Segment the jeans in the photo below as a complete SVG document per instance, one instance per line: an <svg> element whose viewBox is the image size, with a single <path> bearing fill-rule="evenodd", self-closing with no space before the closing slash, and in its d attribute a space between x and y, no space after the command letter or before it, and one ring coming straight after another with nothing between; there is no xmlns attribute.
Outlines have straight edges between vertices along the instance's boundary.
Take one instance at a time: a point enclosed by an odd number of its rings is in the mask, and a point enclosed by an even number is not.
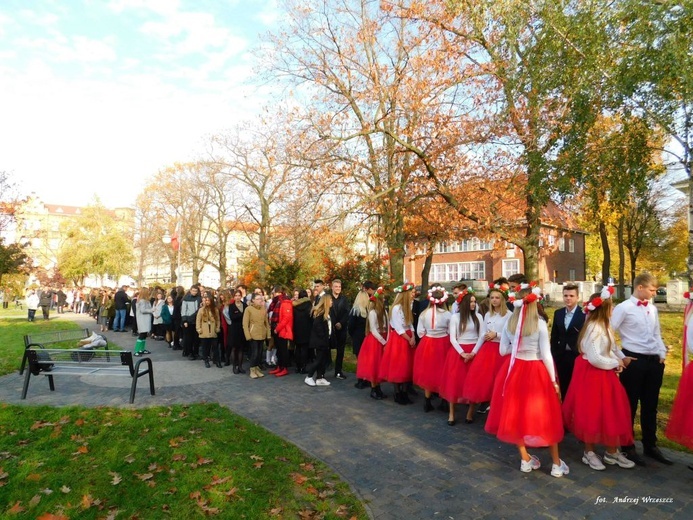
<svg viewBox="0 0 693 520"><path fill-rule="evenodd" d="M116 313L113 328L114 331L125 331L126 309L116 309Z"/></svg>

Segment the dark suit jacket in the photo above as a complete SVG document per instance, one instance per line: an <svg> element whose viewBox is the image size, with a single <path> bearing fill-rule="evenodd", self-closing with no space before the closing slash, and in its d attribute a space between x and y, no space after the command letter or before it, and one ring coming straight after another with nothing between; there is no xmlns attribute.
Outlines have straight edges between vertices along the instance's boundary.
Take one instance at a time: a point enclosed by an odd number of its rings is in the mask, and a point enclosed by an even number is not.
<svg viewBox="0 0 693 520"><path fill-rule="evenodd" d="M566 307L560 309L555 312L551 333L551 348L552 356L556 359L560 359L566 353L566 346L568 346L575 356L578 354L577 342L578 336L585 320L585 316L579 304L576 308L567 330L564 323L566 312Z"/></svg>

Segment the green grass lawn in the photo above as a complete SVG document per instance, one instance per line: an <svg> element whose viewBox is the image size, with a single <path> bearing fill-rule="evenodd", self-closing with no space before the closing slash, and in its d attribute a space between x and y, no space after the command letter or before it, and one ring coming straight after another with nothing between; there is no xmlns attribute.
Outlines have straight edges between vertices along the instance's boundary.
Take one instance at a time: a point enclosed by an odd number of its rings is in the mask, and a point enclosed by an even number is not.
<svg viewBox="0 0 693 520"><path fill-rule="evenodd" d="M215 404L160 407L137 410L104 408L100 409L34 407L0 405L0 517L37 519L194 518L218 515L222 518L245 518L358 519L367 518L364 508L345 484L324 465L312 459L292 445Z"/></svg>

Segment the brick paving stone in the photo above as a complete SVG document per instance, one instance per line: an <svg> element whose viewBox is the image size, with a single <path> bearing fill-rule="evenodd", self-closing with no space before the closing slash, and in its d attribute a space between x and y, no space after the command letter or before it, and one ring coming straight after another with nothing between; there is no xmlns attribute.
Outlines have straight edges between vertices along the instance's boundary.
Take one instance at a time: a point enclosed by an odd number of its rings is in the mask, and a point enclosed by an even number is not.
<svg viewBox="0 0 693 520"><path fill-rule="evenodd" d="M693 462L693 455L665 450L676 463L669 468L648 460L648 467L629 470L610 467L598 473L581 463L582 445L569 434L561 444L561 456L570 466L571 474L558 480L550 476L550 458L547 449L529 450L541 458L542 468L530 474L521 473L516 449L483 432L484 415L471 425L460 423L451 428L446 425L446 414L439 411L424 413L421 408L423 397L418 395L413 406L396 405L391 398L377 402L353 387L353 377L324 388L308 388L299 374L277 379L270 376L255 381L246 376L232 374L230 367L206 369L201 361L190 362L161 342L147 341L154 367L157 396L149 396L147 385L140 381L134 406L128 404L129 384L124 378L56 378L56 392L50 392L44 377L32 378L26 401L19 400L23 379L15 373L0 378L0 402L31 405L65 405L143 407L159 405L216 402L279 435L330 466L362 498L372 518L383 520L485 518L489 519L578 518L630 520L644 518L693 518L693 472L686 467ZM633 504L612 503L614 497L648 496L674 499L672 504L643 503ZM134 336L108 332L107 337L124 348L134 348ZM81 318L80 325L94 329L94 321ZM457 415L463 420L466 407L459 405ZM392 395L391 385L384 385L384 392ZM607 503L595 504L599 496L606 498ZM68 314L57 319L75 318Z"/></svg>

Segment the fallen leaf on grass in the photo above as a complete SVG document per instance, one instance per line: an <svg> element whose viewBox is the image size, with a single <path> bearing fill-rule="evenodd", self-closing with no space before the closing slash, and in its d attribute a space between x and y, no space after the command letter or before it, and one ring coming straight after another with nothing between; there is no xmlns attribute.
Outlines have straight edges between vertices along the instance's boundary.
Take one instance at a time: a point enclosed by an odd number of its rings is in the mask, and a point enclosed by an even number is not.
<svg viewBox="0 0 693 520"><path fill-rule="evenodd" d="M74 424L77 426L82 426L86 423L85 422L84 420L80 418L81 419L77 419Z"/></svg>
<svg viewBox="0 0 693 520"><path fill-rule="evenodd" d="M303 510L298 512L298 514L301 520L316 520L317 518L321 518L323 517L316 512L317 511L309 510Z"/></svg>
<svg viewBox="0 0 693 520"><path fill-rule="evenodd" d="M221 478L217 476L213 476L213 481L209 484L212 486L218 485L229 481L233 477L229 476L226 477L222 478Z"/></svg>
<svg viewBox="0 0 693 520"><path fill-rule="evenodd" d="M132 464L136 460L132 454L128 454L123 460L129 464Z"/></svg>
<svg viewBox="0 0 693 520"><path fill-rule="evenodd" d="M153 463L149 465L148 468L149 471L153 471L157 470L158 466L156 463Z"/></svg>
<svg viewBox="0 0 693 520"><path fill-rule="evenodd" d="M349 514L348 507L345 505L340 505L335 512L336 515L340 517L345 517Z"/></svg>
<svg viewBox="0 0 693 520"><path fill-rule="evenodd" d="M270 510L270 515L273 516L277 516L281 514L282 513L282 509L281 507L277 507Z"/></svg>
<svg viewBox="0 0 693 520"><path fill-rule="evenodd" d="M264 464L264 462L255 462L253 465L253 467L257 469L261 469Z"/></svg>
<svg viewBox="0 0 693 520"><path fill-rule="evenodd" d="M34 507L39 504L41 500L41 496L40 495L36 495L29 501L29 505L30 507Z"/></svg>
<svg viewBox="0 0 693 520"><path fill-rule="evenodd" d="M111 482L112 485L118 485L122 480L122 478L118 473L114 472L109 472L109 473L113 478Z"/></svg>
<svg viewBox="0 0 693 520"><path fill-rule="evenodd" d="M83 495L82 499L81 500L81 505L83 509L87 509L91 507L94 501L93 500L92 496L87 494L88 495Z"/></svg>
<svg viewBox="0 0 693 520"><path fill-rule="evenodd" d="M56 424L48 422L40 421L36 421L30 428L31 431L38 429L47 427L51 427L55 425Z"/></svg>
<svg viewBox="0 0 693 520"><path fill-rule="evenodd" d="M33 474L29 474L26 478L26 480L31 481L37 481L41 479L41 475L36 473L31 473Z"/></svg>
<svg viewBox="0 0 693 520"><path fill-rule="evenodd" d="M308 482L308 477L305 476L298 473L291 473L290 475L295 484L300 485L304 484L307 480Z"/></svg>
<svg viewBox="0 0 693 520"><path fill-rule="evenodd" d="M47 488L43 489L42 488L41 493L42 493L46 495L49 495L53 493L53 491L51 489Z"/></svg>
<svg viewBox="0 0 693 520"><path fill-rule="evenodd" d="M76 452L72 453L72 455L76 455L85 454L89 451L87 446L80 446L77 450Z"/></svg>
<svg viewBox="0 0 693 520"><path fill-rule="evenodd" d="M135 473L139 480L144 481L148 480L154 477L154 474L150 473L140 474Z"/></svg>
<svg viewBox="0 0 693 520"><path fill-rule="evenodd" d="M71 488L64 485L61 488L61 492L65 494L71 492Z"/></svg>
<svg viewBox="0 0 693 520"><path fill-rule="evenodd" d="M9 514L18 514L25 511L25 509L21 506L21 502L17 501L8 511Z"/></svg>
<svg viewBox="0 0 693 520"><path fill-rule="evenodd" d="M174 454L172 458L173 461L182 461L186 459L187 457L186 455L182 454Z"/></svg>
<svg viewBox="0 0 693 520"><path fill-rule="evenodd" d="M70 519L66 516L59 514L46 513L37 517L37 520L68 520Z"/></svg>
<svg viewBox="0 0 693 520"><path fill-rule="evenodd" d="M231 489L224 493L227 497L236 497L236 492L237 494L238 488L236 487L231 488Z"/></svg>
<svg viewBox="0 0 693 520"><path fill-rule="evenodd" d="M312 495L317 496L318 494L318 492L316 488L312 486L308 486L306 489L307 492Z"/></svg>
<svg viewBox="0 0 693 520"><path fill-rule="evenodd" d="M263 457L254 454L249 457L253 460L257 460L261 461L264 460Z"/></svg>
<svg viewBox="0 0 693 520"><path fill-rule="evenodd" d="M307 471L313 471L314 469L314 465L311 463L301 463L300 466L303 469Z"/></svg>
<svg viewBox="0 0 693 520"><path fill-rule="evenodd" d="M209 464L213 462L213 459L205 459L207 458L198 457L197 462L198 465L204 465Z"/></svg>

